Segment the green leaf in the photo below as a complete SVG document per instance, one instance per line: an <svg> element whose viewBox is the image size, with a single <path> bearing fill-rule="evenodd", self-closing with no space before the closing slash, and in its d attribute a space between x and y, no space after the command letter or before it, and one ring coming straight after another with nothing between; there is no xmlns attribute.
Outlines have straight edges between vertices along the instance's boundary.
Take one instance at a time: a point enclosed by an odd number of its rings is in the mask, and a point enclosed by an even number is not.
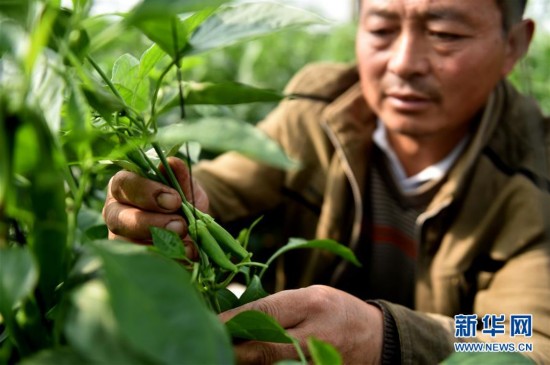
<svg viewBox="0 0 550 365"><path fill-rule="evenodd" d="M30 357L24 359L18 364L23 365L75 365L73 364L85 365L92 364L85 359L78 353L74 349L67 347L62 347L57 349L50 349L41 351Z"/></svg>
<svg viewBox="0 0 550 365"><path fill-rule="evenodd" d="M233 355L229 339L220 321L212 312L208 311L192 285L189 273L177 263L160 255L152 253L143 247L111 241L99 241L90 244L94 251L102 258L104 275L120 335L129 346L145 355L156 363L202 364L232 363Z"/></svg>
<svg viewBox="0 0 550 365"><path fill-rule="evenodd" d="M101 212L84 206L78 211L77 222L77 228L79 233L89 240L106 239L108 234L108 230L104 222Z"/></svg>
<svg viewBox="0 0 550 365"><path fill-rule="evenodd" d="M104 222L101 212L90 208L85 206L84 206L78 211L77 221L77 225L80 230L84 231L92 227L103 224Z"/></svg>
<svg viewBox="0 0 550 365"><path fill-rule="evenodd" d="M101 224L89 228L84 231L85 237L89 240L98 240L107 239L108 237L108 229L106 225L105 224Z"/></svg>
<svg viewBox="0 0 550 365"><path fill-rule="evenodd" d="M284 95L276 91L267 89L261 89L235 82L212 83L210 82L184 82L183 86L185 102L186 105L195 105L199 104L230 105L251 103L258 102L276 102L283 99ZM161 109L158 114L162 114L172 108L178 107L180 102L179 95L175 95Z"/></svg>
<svg viewBox="0 0 550 365"><path fill-rule="evenodd" d="M154 44L146 50L142 55L139 63L140 67L139 68L138 77L142 79L148 76L155 67L167 54L156 44Z"/></svg>
<svg viewBox="0 0 550 365"><path fill-rule="evenodd" d="M68 86L69 92L68 100L65 106L65 116L67 125L66 129L73 133L78 134L79 138L82 138L82 134L88 135L89 123L91 116L90 110L83 93L77 84L72 79Z"/></svg>
<svg viewBox="0 0 550 365"><path fill-rule="evenodd" d="M248 157L276 167L287 169L295 168L297 163L289 159L279 146L279 145L258 129L251 125L226 118L205 118L197 121L189 122L182 125L173 125L160 129L156 139L161 143L167 145L181 144L188 141L194 141L200 143L202 148L210 151L217 152L236 151Z"/></svg>
<svg viewBox="0 0 550 365"><path fill-rule="evenodd" d="M153 244L161 253L170 258L177 259L181 259L186 257L185 253L185 249L181 239L177 233L164 229L156 227L149 227L152 234Z"/></svg>
<svg viewBox="0 0 550 365"><path fill-rule="evenodd" d="M149 104L149 79L145 77L141 78L139 77L140 71L140 62L136 58L129 54L125 54L117 59L113 67L112 76L112 82L126 103L126 104L139 111L142 111L148 108Z"/></svg>
<svg viewBox="0 0 550 365"><path fill-rule="evenodd" d="M254 275L250 283L243 294L239 299L239 306L268 296L269 294L264 290L259 276Z"/></svg>
<svg viewBox="0 0 550 365"><path fill-rule="evenodd" d="M0 249L0 321L4 324L6 332L9 336L12 343L17 347L20 352L26 352L33 348L40 348L40 338L37 343L34 335L42 334L40 327L34 328L36 323L34 313L32 307L29 298L36 286L38 279L38 270L31 256L31 253L25 248L12 247ZM34 329L39 329L36 331L31 331Z"/></svg>
<svg viewBox="0 0 550 365"><path fill-rule="evenodd" d="M117 98L113 94L106 91L100 85L96 85L93 87L87 86L83 86L82 90L90 106L95 110L106 120L111 120L114 112L118 112L124 109L124 104Z"/></svg>
<svg viewBox="0 0 550 365"><path fill-rule="evenodd" d="M223 312L234 308L238 306L239 304L239 298L236 297L235 294L228 289L227 288L223 288L223 289L217 291L216 294L217 299L220 306L220 311Z"/></svg>
<svg viewBox="0 0 550 365"><path fill-rule="evenodd" d="M96 279L87 282L70 293L70 304L65 322L64 331L67 339L72 348L76 350L91 362L94 363L130 365L143 363L143 355L139 356L137 352L130 348L121 337L116 319L113 312L112 305L109 293L103 281Z"/></svg>
<svg viewBox="0 0 550 365"><path fill-rule="evenodd" d="M54 6L46 7L40 9L41 13L40 16L33 19L30 34L30 44L26 55L24 64L27 76L31 74L35 68L35 63L44 52L52 32L54 23L57 17L57 13L59 12L59 7Z"/></svg>
<svg viewBox="0 0 550 365"><path fill-rule="evenodd" d="M48 47L51 49L63 54L67 51L72 52L76 59L82 61L87 53L90 43L90 39L86 30L77 28L77 20L75 15L80 9L74 11L63 8L57 10L57 13L52 28L52 33L49 38ZM63 45L68 46L68 50L60 46ZM70 63L68 58L64 60Z"/></svg>
<svg viewBox="0 0 550 365"><path fill-rule="evenodd" d="M46 121L51 131L56 136L60 129L61 115L65 85L65 83L58 70L62 69L62 62L59 56L52 52L46 52L43 56L38 58L33 70L31 78L30 95L28 102L33 109L35 104L39 106Z"/></svg>
<svg viewBox="0 0 550 365"><path fill-rule="evenodd" d="M90 0L72 0L73 8L76 14L83 14L87 15L92 5L92 1Z"/></svg>
<svg viewBox="0 0 550 365"><path fill-rule="evenodd" d="M25 248L20 248L15 247L7 249L0 249L0 313L6 318L12 315L13 308L23 299L31 294L35 287L38 279L38 270L29 251Z"/></svg>
<svg viewBox="0 0 550 365"><path fill-rule="evenodd" d="M333 240L313 240L309 241L301 238L291 238L287 244L276 251L269 259L266 264L268 267L278 257L287 252L293 250L307 248L312 249L314 248L326 250L341 257L346 260L359 267L363 265L359 262L354 253L347 247ZM265 272L265 268L260 275L261 278Z"/></svg>
<svg viewBox="0 0 550 365"><path fill-rule="evenodd" d="M277 102L283 99L284 95L276 91L267 89L262 89L235 82L229 82L217 83L205 82L201 83L197 82L185 82L183 86L186 98L186 104L205 104L228 105L240 104L258 102Z"/></svg>
<svg viewBox="0 0 550 365"><path fill-rule="evenodd" d="M111 163L116 165L128 171L133 172L137 174L142 174L142 170L141 169L138 165L131 161L121 160L113 160L111 161L104 161L101 163L107 164Z"/></svg>
<svg viewBox="0 0 550 365"><path fill-rule="evenodd" d="M205 21L201 25L189 40L190 47L186 50L185 54L194 54L234 44L254 38L270 34L283 29L314 24L320 24L324 21L315 14L293 7L272 3L245 3L232 6L223 7Z"/></svg>
<svg viewBox="0 0 550 365"><path fill-rule="evenodd" d="M27 123L26 123L19 127L15 136L15 146L13 163L15 171L20 174L27 175L33 171L39 164L41 154L40 147L37 142L36 135L33 126Z"/></svg>
<svg viewBox="0 0 550 365"><path fill-rule="evenodd" d="M280 343L293 343L293 339L287 334L283 327L280 326L275 319L262 312L256 311L246 311L238 314L227 322L225 324L230 333L233 338L237 338L251 340Z"/></svg>
<svg viewBox="0 0 550 365"><path fill-rule="evenodd" d="M24 23L27 19L31 4L31 0L0 0L0 13L5 15L22 23Z"/></svg>
<svg viewBox="0 0 550 365"><path fill-rule="evenodd" d="M247 248L249 243L250 235L252 231L256 226L262 220L264 216L261 216L255 220L249 227L244 229L239 232L237 239L241 244L243 247Z"/></svg>
<svg viewBox="0 0 550 365"><path fill-rule="evenodd" d="M470 365L485 364L489 365L510 364L521 365L523 364L528 365L532 365L533 361L526 357L518 353L460 353L458 352L453 354L442 362L443 365Z"/></svg>
<svg viewBox="0 0 550 365"><path fill-rule="evenodd" d="M143 0L127 14L127 20L130 25L155 18L165 19L167 15L181 14L184 13L200 11L208 7L218 6L228 1L229 0L188 0L184 1L176 0Z"/></svg>
<svg viewBox="0 0 550 365"><path fill-rule="evenodd" d="M317 339L313 337L309 337L307 343L308 341L308 348L312 358L315 365L341 365L343 362L342 358L338 351L331 345L327 343Z"/></svg>
<svg viewBox="0 0 550 365"><path fill-rule="evenodd" d="M208 8L191 15L183 19L179 18L175 13L165 12L162 17L150 17L134 23L148 38L154 42L167 54L174 58L176 50L179 51L185 48L189 38L193 31L206 19L211 15L215 8ZM175 42L177 36L177 46Z"/></svg>

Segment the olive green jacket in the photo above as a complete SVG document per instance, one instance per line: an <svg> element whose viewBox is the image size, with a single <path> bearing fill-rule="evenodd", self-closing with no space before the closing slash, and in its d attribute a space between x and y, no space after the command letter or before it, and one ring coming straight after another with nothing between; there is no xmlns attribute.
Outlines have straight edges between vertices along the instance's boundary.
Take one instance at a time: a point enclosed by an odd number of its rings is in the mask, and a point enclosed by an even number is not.
<svg viewBox="0 0 550 365"><path fill-rule="evenodd" d="M550 207L548 163L549 120L545 120L535 103L520 95L505 81L495 88L468 146L427 209L417 220L419 247L414 310L381 300L382 306L394 317L399 335L402 362L406 364L429 364L438 362L453 352L455 315L475 313L480 320L485 314L506 314L506 334L492 338L477 331L477 337L468 341L525 342L534 344L534 352L526 354L538 362L550 363ZM278 142L291 158L301 161L301 169L283 171L269 167L233 153L225 154L210 162L201 163L195 174L209 196L211 212L226 222L259 213L284 205L284 223L280 226L285 235L309 238L332 238L355 248L369 243L360 241L364 207L369 198L365 191L376 118L363 100L355 67L325 64L307 66L289 84L286 91L301 97L284 101L258 127ZM278 289L321 283L340 286L347 268L346 264L323 252L309 251L281 262L277 273ZM533 338L509 337L509 314L533 314Z"/></svg>

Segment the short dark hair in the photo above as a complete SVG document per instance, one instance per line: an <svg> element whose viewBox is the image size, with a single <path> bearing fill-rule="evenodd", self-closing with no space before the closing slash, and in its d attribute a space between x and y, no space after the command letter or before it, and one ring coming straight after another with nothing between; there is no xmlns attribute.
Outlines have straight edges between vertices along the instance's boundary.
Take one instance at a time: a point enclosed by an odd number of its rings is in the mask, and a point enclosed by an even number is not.
<svg viewBox="0 0 550 365"><path fill-rule="evenodd" d="M503 27L505 31L508 31L512 25L521 21L527 4L527 0L496 0L497 4L501 11L503 20Z"/></svg>

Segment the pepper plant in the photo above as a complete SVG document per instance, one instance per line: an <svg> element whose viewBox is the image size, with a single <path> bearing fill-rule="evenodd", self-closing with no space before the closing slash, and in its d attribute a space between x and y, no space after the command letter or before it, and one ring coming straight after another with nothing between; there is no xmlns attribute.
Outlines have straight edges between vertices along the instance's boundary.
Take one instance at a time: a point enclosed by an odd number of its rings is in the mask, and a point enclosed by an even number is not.
<svg viewBox="0 0 550 365"><path fill-rule="evenodd" d="M294 343L302 362L306 361L303 350L273 319L259 312L245 312L223 325L215 314L265 296L260 280L271 262L289 249L322 248L357 263L348 248L329 240L308 241L295 239L279 249L267 263L258 263L246 248L252 226L233 237L209 215L195 208L192 199L187 200L166 160L175 154L187 160L192 172L193 146L217 152L232 150L280 168L298 168L276 144L247 123L200 111L199 105L223 105L280 100L290 96L233 82L201 83L185 79L188 58L284 29L317 23L321 20L311 13L273 3L230 4L221 0L144 0L127 14L117 14L102 33L89 32L101 19L90 14L91 0L72 0L72 10L62 8L57 0L0 0L0 362L25 364L94 363L148 364L153 363L234 363L231 338ZM154 246L147 247L106 240L105 226L90 200L93 181L115 165L174 187L182 195L182 214L189 224L189 233L199 254L198 262L186 258L181 239L171 232L152 228ZM149 39L150 47L138 58L124 53L111 65L96 57L104 47L114 43L121 32L138 32ZM339 356L331 346L312 338L308 342L309 352L316 363L339 363ZM239 299L226 288L237 277L248 286Z"/></svg>

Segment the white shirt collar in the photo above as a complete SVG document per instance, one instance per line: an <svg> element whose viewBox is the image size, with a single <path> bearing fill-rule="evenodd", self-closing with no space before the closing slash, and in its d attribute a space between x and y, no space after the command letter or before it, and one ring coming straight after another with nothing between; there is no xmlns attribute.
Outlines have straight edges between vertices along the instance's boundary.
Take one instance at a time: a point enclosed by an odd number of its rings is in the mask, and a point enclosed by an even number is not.
<svg viewBox="0 0 550 365"><path fill-rule="evenodd" d="M386 129L383 123L379 120L377 123L377 127L373 135L373 139L376 144L385 154L390 162L390 167L398 185L404 193L408 193L412 192L425 183L429 181L439 180L443 178L464 149L469 139L469 135L465 136L451 152L447 156L437 163L427 167L415 175L408 177L407 176L403 167L397 156L388 141Z"/></svg>

